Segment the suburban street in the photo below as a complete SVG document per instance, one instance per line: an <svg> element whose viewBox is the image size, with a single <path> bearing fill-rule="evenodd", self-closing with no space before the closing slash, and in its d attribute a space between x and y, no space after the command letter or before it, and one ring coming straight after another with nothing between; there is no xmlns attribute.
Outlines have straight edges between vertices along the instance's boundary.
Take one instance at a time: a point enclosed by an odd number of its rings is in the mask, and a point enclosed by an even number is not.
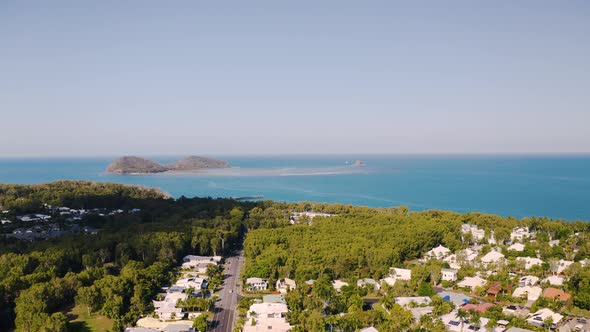
<svg viewBox="0 0 590 332"><path fill-rule="evenodd" d="M238 302L239 287L237 283L240 283L239 276L240 270L244 260L243 252L240 252L239 256L234 256L226 258L225 262L224 279L222 286L223 287L219 294L219 300L216 304L213 318L212 331L217 332L232 332L236 315L235 314Z"/></svg>

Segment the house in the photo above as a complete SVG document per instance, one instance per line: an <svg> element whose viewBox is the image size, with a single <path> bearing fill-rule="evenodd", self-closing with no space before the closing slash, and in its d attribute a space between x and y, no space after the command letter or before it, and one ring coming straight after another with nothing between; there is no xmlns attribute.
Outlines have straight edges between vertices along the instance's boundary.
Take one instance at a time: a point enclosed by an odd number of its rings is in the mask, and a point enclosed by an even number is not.
<svg viewBox="0 0 590 332"><path fill-rule="evenodd" d="M542 283L549 283L550 285L557 286L563 286L564 282L564 278L560 276L552 275L542 280Z"/></svg>
<svg viewBox="0 0 590 332"><path fill-rule="evenodd" d="M461 230L462 234L466 234L470 233L473 239L479 242L483 240L485 236L485 230L481 229L478 229L477 225L463 224Z"/></svg>
<svg viewBox="0 0 590 332"><path fill-rule="evenodd" d="M484 255L481 259L481 261L484 266L489 266L487 265L495 264L500 265L498 264L503 264L505 257L502 253L495 251L491 251Z"/></svg>
<svg viewBox="0 0 590 332"><path fill-rule="evenodd" d="M427 305L431 303L431 298L426 296L418 296L414 297L396 297L394 300L396 304L398 304L403 307L410 305L411 303L415 303L417 305Z"/></svg>
<svg viewBox="0 0 590 332"><path fill-rule="evenodd" d="M285 279L281 279L277 280L276 285L276 290L283 294L286 294L287 292L296 288L296 283L294 280L287 278L283 278Z"/></svg>
<svg viewBox="0 0 590 332"><path fill-rule="evenodd" d="M332 282L333 287L336 291L340 292L342 287L347 286L349 286L350 285L346 282L339 280L335 280L333 281Z"/></svg>
<svg viewBox="0 0 590 332"><path fill-rule="evenodd" d="M180 323L175 323L171 324L168 324L162 327L162 332L197 332L196 329L189 325Z"/></svg>
<svg viewBox="0 0 590 332"><path fill-rule="evenodd" d="M494 304L487 302L479 304L475 304L469 303L462 306L461 309L467 312L469 312L472 310L480 313L484 313L489 309L494 306Z"/></svg>
<svg viewBox="0 0 590 332"><path fill-rule="evenodd" d="M499 281L493 281L489 286L486 292L487 296L495 299L497 296L502 290L502 283Z"/></svg>
<svg viewBox="0 0 590 332"><path fill-rule="evenodd" d="M554 287L550 287L543 290L543 297L559 302L565 303L569 301L572 298L571 294L565 292L559 289L553 288Z"/></svg>
<svg viewBox="0 0 590 332"><path fill-rule="evenodd" d="M456 269L460 269L464 265L470 265L474 263L476 259L479 254L478 251L471 248L467 248L464 250L459 251L455 254L449 255L443 259L443 263L444 262L448 263L451 268Z"/></svg>
<svg viewBox="0 0 590 332"><path fill-rule="evenodd" d="M471 300L471 297L465 295L461 293L455 292L444 291L437 294L439 296L445 301L454 303L457 306L461 306L467 303Z"/></svg>
<svg viewBox="0 0 590 332"><path fill-rule="evenodd" d="M548 242L548 245L551 247L558 246L560 242L560 240L552 240Z"/></svg>
<svg viewBox="0 0 590 332"><path fill-rule="evenodd" d="M411 270L407 269L397 268L392 268L390 271L390 276L395 279L398 280L411 280Z"/></svg>
<svg viewBox="0 0 590 332"><path fill-rule="evenodd" d="M125 329L125 332L160 332L160 330L156 329L140 327L129 327Z"/></svg>
<svg viewBox="0 0 590 332"><path fill-rule="evenodd" d="M324 213L312 212L293 212L290 217L290 222L291 224L295 224L300 218L304 216L308 218L309 221L311 221L316 217L331 217L335 215L333 214Z"/></svg>
<svg viewBox="0 0 590 332"><path fill-rule="evenodd" d="M476 327L469 323L468 320L463 321L463 325L457 314L457 310L455 310L450 313L442 316L441 315L441 319L448 331L453 332L476 331ZM485 326L490 320L481 316L479 326L484 328L477 329L478 332L482 332L486 331Z"/></svg>
<svg viewBox="0 0 590 332"><path fill-rule="evenodd" d="M574 263L573 261L567 261L562 259L557 262L556 273L559 274L563 273L565 269L567 269L570 265Z"/></svg>
<svg viewBox="0 0 590 332"><path fill-rule="evenodd" d="M511 304L504 307L503 308L502 312L504 315L511 316L519 317L523 318L527 316L530 312L530 310L524 306Z"/></svg>
<svg viewBox="0 0 590 332"><path fill-rule="evenodd" d="M202 256L188 255L183 258L183 261L182 268L187 269L195 268L196 267L201 265L205 265L206 266L210 264L217 265L219 264L221 260L221 256L212 256L214 257L206 256Z"/></svg>
<svg viewBox="0 0 590 332"><path fill-rule="evenodd" d="M487 280L483 279L478 276L474 277L467 277L457 284L458 287L465 288L470 288L472 292L475 291L476 287L483 287L487 282Z"/></svg>
<svg viewBox="0 0 590 332"><path fill-rule="evenodd" d="M4 219L0 220L0 221L2 225L7 224L13 223L12 222L12 221Z"/></svg>
<svg viewBox="0 0 590 332"><path fill-rule="evenodd" d="M384 282L392 286L396 283L397 280L411 280L411 270L407 269L397 268L392 268L391 267L389 276L381 280L381 282Z"/></svg>
<svg viewBox="0 0 590 332"><path fill-rule="evenodd" d="M520 252L524 251L525 247L525 245L521 243L518 242L511 245L507 248L507 250L512 251Z"/></svg>
<svg viewBox="0 0 590 332"><path fill-rule="evenodd" d="M256 277L250 277L252 278L247 278L245 284L247 285L247 289L250 291L263 291L268 289L268 280Z"/></svg>
<svg viewBox="0 0 590 332"><path fill-rule="evenodd" d="M451 250L441 245L437 246L439 247L434 248L426 253L425 252L424 259L426 260L435 259L441 261L446 257L451 254Z"/></svg>
<svg viewBox="0 0 590 332"><path fill-rule="evenodd" d="M511 233L510 237L513 242L516 241L522 242L525 238L530 238L532 235L527 227L515 227Z"/></svg>
<svg viewBox="0 0 590 332"><path fill-rule="evenodd" d="M268 303L261 303L259 304L253 304L248 311L247 318L242 331L245 332L263 332L272 331L285 332L289 331L292 327L286 320L284 316L288 311L286 304Z"/></svg>
<svg viewBox="0 0 590 332"><path fill-rule="evenodd" d="M536 285L539 281L539 278L535 276L524 276L519 279L519 287L532 286Z"/></svg>
<svg viewBox="0 0 590 332"><path fill-rule="evenodd" d="M419 321L422 316L427 315L432 313L434 309L435 308L431 306L427 306L425 307L420 307L410 308L406 309L409 310L412 314L414 318L415 321Z"/></svg>
<svg viewBox="0 0 590 332"><path fill-rule="evenodd" d="M375 290L380 290L381 288L381 287L374 279L368 278L363 278L365 279L361 279L357 280L357 285L359 288L364 287L371 287Z"/></svg>
<svg viewBox="0 0 590 332"><path fill-rule="evenodd" d="M196 277L191 277L187 278L178 279L174 286L184 287L186 289L192 288L196 291L203 290L201 289L206 289L208 284L206 280L204 278Z"/></svg>
<svg viewBox="0 0 590 332"><path fill-rule="evenodd" d="M538 265L542 265L543 263L543 261L541 259L528 257L519 257L515 259L519 262L524 262L524 266L527 270L532 268L533 266Z"/></svg>
<svg viewBox="0 0 590 332"><path fill-rule="evenodd" d="M543 308L534 313L530 314L526 321L528 323L535 326L543 327L545 323L550 318L552 322L552 327L555 327L562 320L564 316L560 314L554 312L550 309L546 308Z"/></svg>
<svg viewBox="0 0 590 332"><path fill-rule="evenodd" d="M542 292L542 288L538 286L527 286L523 287L517 287L514 291L512 295L514 297L526 298L529 301L535 301L541 296Z"/></svg>
<svg viewBox="0 0 590 332"><path fill-rule="evenodd" d="M155 312L161 321L178 320L183 319L184 315L181 308L179 308L175 307L175 303L166 303L166 304L160 307L156 307Z"/></svg>
<svg viewBox="0 0 590 332"><path fill-rule="evenodd" d="M512 327L508 329L504 332L534 332L534 331L527 329L520 328L516 327Z"/></svg>
<svg viewBox="0 0 590 332"><path fill-rule="evenodd" d="M441 279L445 281L453 282L457 280L458 276L458 271L454 269L442 269L441 272Z"/></svg>
<svg viewBox="0 0 590 332"><path fill-rule="evenodd" d="M359 331L361 332L379 332L376 328L372 327L366 327L368 328L364 328Z"/></svg>
<svg viewBox="0 0 590 332"><path fill-rule="evenodd" d="M285 296L282 294L271 294L267 295L264 295L263 298L263 303L279 303L286 304Z"/></svg>

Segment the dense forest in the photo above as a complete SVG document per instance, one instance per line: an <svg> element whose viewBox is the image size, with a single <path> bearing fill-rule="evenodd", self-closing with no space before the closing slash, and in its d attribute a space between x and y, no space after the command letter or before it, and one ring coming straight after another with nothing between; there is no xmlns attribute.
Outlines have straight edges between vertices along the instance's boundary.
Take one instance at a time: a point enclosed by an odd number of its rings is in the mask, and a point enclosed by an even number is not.
<svg viewBox="0 0 590 332"><path fill-rule="evenodd" d="M141 209L140 213L125 213L93 218L92 223L101 227L97 234L76 234L44 241L27 242L0 236L0 300L0 329L9 329L13 322L18 331L66 331L68 318L63 314L74 304L87 305L90 311L99 313L115 321L114 331L119 331L135 322L139 316L150 311L151 301L160 288L170 280L170 273L184 255L190 254L205 255L222 254L238 247L245 229L246 212L255 207L255 203L241 202L225 199L199 198L189 199L184 197L174 200L156 190L112 184L61 181L49 184L29 186L0 185L0 203L7 216L14 216L20 213L43 211L44 204L88 209L99 207Z"/></svg>

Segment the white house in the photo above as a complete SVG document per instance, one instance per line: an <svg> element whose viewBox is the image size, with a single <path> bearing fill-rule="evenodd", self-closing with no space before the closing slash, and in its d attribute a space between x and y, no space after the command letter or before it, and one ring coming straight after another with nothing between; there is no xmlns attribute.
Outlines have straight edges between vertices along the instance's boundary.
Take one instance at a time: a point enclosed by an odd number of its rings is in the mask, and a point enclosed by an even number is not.
<svg viewBox="0 0 590 332"><path fill-rule="evenodd" d="M484 266L487 266L491 264L495 264L499 265L504 263L505 257L502 253L495 251L491 251L484 255L481 259L481 261Z"/></svg>
<svg viewBox="0 0 590 332"><path fill-rule="evenodd" d="M442 269L441 272L441 279L446 281L453 282L457 280L458 276L458 271L454 269Z"/></svg>
<svg viewBox="0 0 590 332"><path fill-rule="evenodd" d="M440 260L441 261L446 257L451 254L451 251L447 248L441 245L439 245L439 246L425 253L424 258L425 259L427 260L432 259Z"/></svg>
<svg viewBox="0 0 590 332"><path fill-rule="evenodd" d="M166 305L159 307L155 308L155 312L161 321L174 320L178 320L183 319L184 315L181 308L177 308L174 303L167 303Z"/></svg>
<svg viewBox="0 0 590 332"><path fill-rule="evenodd" d="M539 278L535 276L529 276L524 276L519 279L519 287L531 286L535 286L539 281Z"/></svg>
<svg viewBox="0 0 590 332"><path fill-rule="evenodd" d="M474 291L476 287L483 287L487 282L487 280L483 279L478 276L474 277L467 277L457 284L458 287L465 288L469 288L473 291Z"/></svg>
<svg viewBox="0 0 590 332"><path fill-rule="evenodd" d="M557 286L562 286L564 283L564 278L560 276L552 275L542 280L542 283L549 283L550 285Z"/></svg>
<svg viewBox="0 0 590 332"><path fill-rule="evenodd" d="M380 290L381 288L381 287L374 279L370 278L365 278L363 279L358 279L357 282L357 286L360 287L365 287L369 285L375 290Z"/></svg>
<svg viewBox="0 0 590 332"><path fill-rule="evenodd" d="M333 287L336 291L340 292L342 287L350 285L348 283L340 280L335 280L333 281L332 282Z"/></svg>
<svg viewBox="0 0 590 332"><path fill-rule="evenodd" d="M473 239L479 242L483 240L485 236L485 230L481 229L478 228L477 225L463 224L461 230L462 234L466 234L470 233Z"/></svg>
<svg viewBox="0 0 590 332"><path fill-rule="evenodd" d="M520 252L524 251L525 247L525 245L521 243L517 242L508 247L507 250L513 251Z"/></svg>
<svg viewBox="0 0 590 332"><path fill-rule="evenodd" d="M552 247L557 246L560 244L560 240L552 240L548 242L548 245Z"/></svg>
<svg viewBox="0 0 590 332"><path fill-rule="evenodd" d="M550 309L544 308L530 314L526 321L530 324L538 327L542 327L545 321L550 318L552 321L554 326L561 322L564 316L560 314L554 312Z"/></svg>
<svg viewBox="0 0 590 332"><path fill-rule="evenodd" d="M283 294L285 294L290 290L292 290L296 288L296 283L294 280L287 278L283 278L285 279L281 279L277 280L276 285L276 290Z"/></svg>
<svg viewBox="0 0 590 332"><path fill-rule="evenodd" d="M360 332L379 332L376 328L372 327L368 327L361 329Z"/></svg>
<svg viewBox="0 0 590 332"><path fill-rule="evenodd" d="M569 267L569 266L575 262L571 261L567 261L562 259L557 262L557 268L555 272L559 274L563 273L563 271Z"/></svg>
<svg viewBox="0 0 590 332"><path fill-rule="evenodd" d="M0 221L2 225L7 224L13 223L12 222L12 221L4 219L3 219Z"/></svg>
<svg viewBox="0 0 590 332"><path fill-rule="evenodd" d="M217 265L218 265L221 260L221 256L202 256L188 255L183 258L183 261L182 268L188 269L192 268L196 268L198 266L206 266L210 264Z"/></svg>
<svg viewBox="0 0 590 332"><path fill-rule="evenodd" d="M535 301L539 298L542 293L542 288L538 286L527 286L523 287L517 287L514 291L512 295L514 297L518 297L522 298L527 297L525 298L529 301Z"/></svg>
<svg viewBox="0 0 590 332"><path fill-rule="evenodd" d="M411 280L411 270L407 269L397 268L392 268L391 267L389 276L381 280L381 282L384 282L392 286L396 283L397 280Z"/></svg>
<svg viewBox="0 0 590 332"><path fill-rule="evenodd" d="M243 332L253 332L270 331L287 332L292 328L286 320L284 316L288 311L287 305L282 303L254 303L249 309L247 314L246 321L243 328Z"/></svg>
<svg viewBox="0 0 590 332"><path fill-rule="evenodd" d="M523 241L523 239L530 238L532 235L527 227L515 227L511 233L510 237L512 241Z"/></svg>
<svg viewBox="0 0 590 332"><path fill-rule="evenodd" d="M247 289L250 291L263 291L268 289L268 280L256 277L250 277L252 278L247 278L246 281Z"/></svg>
<svg viewBox="0 0 590 332"><path fill-rule="evenodd" d="M394 300L396 304L398 304L403 307L410 305L412 303L414 303L418 305L427 305L431 303L431 298L426 296L418 296L414 297L396 297Z"/></svg>
<svg viewBox="0 0 590 332"><path fill-rule="evenodd" d="M543 261L542 260L538 258L526 257L519 257L515 259L520 262L524 262L525 268L526 269L528 270L529 269L536 265L542 265Z"/></svg>

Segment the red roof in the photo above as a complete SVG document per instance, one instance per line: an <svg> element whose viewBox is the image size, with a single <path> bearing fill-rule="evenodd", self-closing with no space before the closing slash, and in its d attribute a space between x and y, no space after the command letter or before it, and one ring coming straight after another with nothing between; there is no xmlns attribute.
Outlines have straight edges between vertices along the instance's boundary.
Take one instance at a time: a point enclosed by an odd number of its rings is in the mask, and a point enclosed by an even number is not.
<svg viewBox="0 0 590 332"><path fill-rule="evenodd" d="M461 308L461 310L468 311L468 312L472 310L482 313L484 313L490 308L494 306L494 304L490 303L473 304L469 303L464 305Z"/></svg>
<svg viewBox="0 0 590 332"><path fill-rule="evenodd" d="M563 302L568 302L572 295L561 290L555 288L549 287L550 288L546 288L543 292L543 296L546 298L555 300Z"/></svg>

